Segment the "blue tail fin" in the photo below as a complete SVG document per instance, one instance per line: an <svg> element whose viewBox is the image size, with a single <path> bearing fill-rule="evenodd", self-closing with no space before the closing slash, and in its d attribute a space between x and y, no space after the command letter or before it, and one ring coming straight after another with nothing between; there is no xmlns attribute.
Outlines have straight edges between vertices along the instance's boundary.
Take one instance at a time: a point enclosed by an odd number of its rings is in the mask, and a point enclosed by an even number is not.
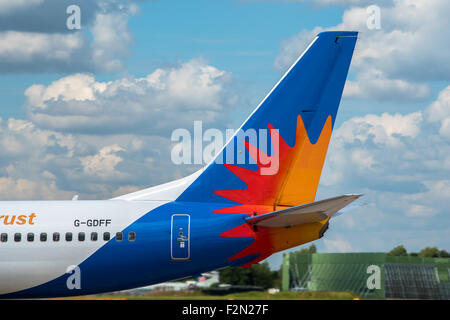
<svg viewBox="0 0 450 320"><path fill-rule="evenodd" d="M302 204L314 200L325 156L348 71L357 37L357 32L349 31L333 31L320 33L253 112L213 162L208 165L197 179L176 200L189 201L227 202L244 205L283 207ZM258 132L262 129L269 132L266 144L259 140L256 144L249 141L245 134L249 129ZM239 146L245 146L246 159L251 159L250 163L238 163ZM269 174L263 174L262 170L272 165L276 159L277 170Z"/></svg>

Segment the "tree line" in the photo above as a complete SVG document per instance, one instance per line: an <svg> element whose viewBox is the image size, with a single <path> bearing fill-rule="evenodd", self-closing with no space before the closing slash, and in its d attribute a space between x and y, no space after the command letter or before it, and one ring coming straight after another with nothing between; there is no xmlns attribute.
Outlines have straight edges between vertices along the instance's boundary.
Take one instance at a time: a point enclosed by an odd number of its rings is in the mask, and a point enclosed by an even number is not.
<svg viewBox="0 0 450 320"><path fill-rule="evenodd" d="M233 267L224 268L219 271L220 283L235 285L246 285L263 287L264 289L273 288L281 288L281 273L282 267L277 271L271 270L267 261L259 264L254 264L251 268ZM414 252L408 253L403 245L399 245L388 252L387 255L392 256L407 256L430 257L439 257L450 258L450 253L445 250L441 250L436 247L426 247L416 253ZM296 251L294 252L297 253L306 254L317 253L317 249L314 244Z"/></svg>
<svg viewBox="0 0 450 320"><path fill-rule="evenodd" d="M417 253L418 252L414 252L408 253L407 251L403 245L400 245L395 247L387 253L387 255L392 256L408 256L429 257L437 258L439 257L446 258L450 258L450 253L445 250L440 250L436 247L426 247Z"/></svg>

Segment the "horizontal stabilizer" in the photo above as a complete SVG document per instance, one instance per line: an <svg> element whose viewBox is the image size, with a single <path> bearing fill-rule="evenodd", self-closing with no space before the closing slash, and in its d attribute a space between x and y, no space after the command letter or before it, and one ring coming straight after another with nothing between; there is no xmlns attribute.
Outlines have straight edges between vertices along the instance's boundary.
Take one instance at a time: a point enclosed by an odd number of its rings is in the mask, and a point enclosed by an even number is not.
<svg viewBox="0 0 450 320"><path fill-rule="evenodd" d="M352 202L356 200L363 195L359 194L351 195L344 195L332 198L310 203L264 214L247 218L246 221L251 224L259 226L270 227L286 227L309 223L318 222L331 217L340 210Z"/></svg>

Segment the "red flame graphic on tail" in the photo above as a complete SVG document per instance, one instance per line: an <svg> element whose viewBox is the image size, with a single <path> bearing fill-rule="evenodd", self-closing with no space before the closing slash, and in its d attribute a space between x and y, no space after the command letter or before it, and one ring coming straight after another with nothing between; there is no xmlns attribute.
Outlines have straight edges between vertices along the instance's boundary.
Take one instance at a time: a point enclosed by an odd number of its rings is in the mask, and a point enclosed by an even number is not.
<svg viewBox="0 0 450 320"><path fill-rule="evenodd" d="M230 164L223 165L247 184L247 188L240 190L218 190L214 191L217 195L241 204L213 211L221 213L235 213L253 215L268 213L283 207L302 204L314 201L315 195L332 130L332 121L330 115L326 121L319 138L315 144L311 144L301 117L298 115L295 145L291 148L270 123L268 125L273 145L278 144L278 148L274 148L274 153L270 156L248 142L244 141L245 146L258 166L258 170L251 170ZM298 228L290 228L289 232L284 228L276 228L258 227L257 231L249 224L245 223L237 227L222 233L222 237L252 237L255 241L249 246L229 259L232 260L252 255L259 254L258 258L245 265L249 266L264 259L273 253L299 244L298 241L308 240L308 236L296 234ZM273 164L277 160L278 169L271 174L264 174Z"/></svg>

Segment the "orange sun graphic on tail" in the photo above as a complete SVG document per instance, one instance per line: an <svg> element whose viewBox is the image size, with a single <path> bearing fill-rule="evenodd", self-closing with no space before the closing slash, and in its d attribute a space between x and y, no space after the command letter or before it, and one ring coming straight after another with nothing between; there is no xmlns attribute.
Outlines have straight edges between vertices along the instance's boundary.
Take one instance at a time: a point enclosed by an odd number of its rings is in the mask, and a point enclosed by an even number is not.
<svg viewBox="0 0 450 320"><path fill-rule="evenodd" d="M213 211L219 213L233 213L253 215L263 214L293 206L296 206L314 201L315 196L332 131L332 119L329 115L324 124L320 135L316 143L311 143L300 114L297 118L296 138L294 146L289 146L272 125L268 124L272 142L275 146L273 155L269 156L248 142L243 141L246 148L258 166L258 170L251 170L230 164L224 164L226 168L246 183L247 188L240 190L215 190L215 194L240 204ZM260 255L244 266L249 266L262 260L274 253L318 238L319 231L327 221L322 221L288 228L254 227L246 223L222 233L221 237L250 237L254 239L252 244L229 259L232 260L253 255ZM276 160L276 169L271 174L267 174L269 167L274 166Z"/></svg>

